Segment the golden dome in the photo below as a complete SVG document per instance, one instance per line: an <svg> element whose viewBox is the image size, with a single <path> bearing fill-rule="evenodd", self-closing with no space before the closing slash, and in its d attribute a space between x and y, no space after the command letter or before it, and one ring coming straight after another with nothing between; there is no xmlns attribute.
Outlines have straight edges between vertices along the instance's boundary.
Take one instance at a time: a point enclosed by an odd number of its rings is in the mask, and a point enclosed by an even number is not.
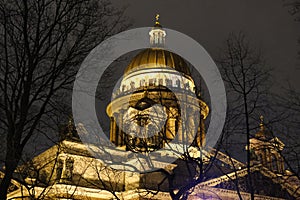
<svg viewBox="0 0 300 200"><path fill-rule="evenodd" d="M179 72L183 73L183 75L188 76L189 79L191 79L191 74L188 66L184 59L178 55L169 51L159 48L150 48L144 50L134 57L131 62L125 70L124 75L126 75L132 72L145 69L162 68L168 68L169 67L174 69Z"/></svg>

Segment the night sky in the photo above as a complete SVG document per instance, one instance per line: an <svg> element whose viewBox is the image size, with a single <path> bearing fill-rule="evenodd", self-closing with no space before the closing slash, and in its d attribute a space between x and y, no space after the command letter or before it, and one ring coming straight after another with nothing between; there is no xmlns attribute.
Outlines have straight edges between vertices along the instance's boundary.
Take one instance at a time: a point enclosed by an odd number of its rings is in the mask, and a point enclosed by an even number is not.
<svg viewBox="0 0 300 200"><path fill-rule="evenodd" d="M288 82L299 91L300 80L298 77L300 73L300 61L298 55L300 47L297 41L300 36L300 23L295 22L294 17L289 14L288 7L283 6L286 1L275 0L266 0L262 1L258 0L247 1L235 0L229 0L225 1L219 0L208 1L200 0L191 0L187 1L175 0L153 0L149 1L135 0L126 0L118 1L114 0L114 5L118 7L128 6L125 14L132 23L131 28L140 27L148 27L154 25L154 15L160 13L160 22L164 27L176 30L188 35L200 43L215 60L219 56L220 50L224 45L224 41L228 36L230 32L236 32L243 31L250 40L250 45L261 49L267 66L273 69L272 75L274 76L273 91L279 92L282 86L286 87Z"/></svg>

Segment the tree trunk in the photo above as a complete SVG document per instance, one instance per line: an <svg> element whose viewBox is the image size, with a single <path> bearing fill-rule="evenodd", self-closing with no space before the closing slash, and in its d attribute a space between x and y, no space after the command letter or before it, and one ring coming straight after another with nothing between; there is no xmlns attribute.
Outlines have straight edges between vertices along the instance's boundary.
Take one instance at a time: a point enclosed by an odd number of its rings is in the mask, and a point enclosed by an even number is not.
<svg viewBox="0 0 300 200"><path fill-rule="evenodd" d="M254 200L254 193L252 181L251 168L251 162L250 145L250 125L249 120L248 103L247 96L245 93L243 94L244 98L245 120L246 127L247 141L247 164L248 182L248 186L250 191L251 199L252 200Z"/></svg>
<svg viewBox="0 0 300 200"><path fill-rule="evenodd" d="M18 163L20 159L20 153L12 148L7 148L5 166L5 174L0 184L0 200L4 200L7 199L7 195L11 180L13 178L13 174L18 165Z"/></svg>

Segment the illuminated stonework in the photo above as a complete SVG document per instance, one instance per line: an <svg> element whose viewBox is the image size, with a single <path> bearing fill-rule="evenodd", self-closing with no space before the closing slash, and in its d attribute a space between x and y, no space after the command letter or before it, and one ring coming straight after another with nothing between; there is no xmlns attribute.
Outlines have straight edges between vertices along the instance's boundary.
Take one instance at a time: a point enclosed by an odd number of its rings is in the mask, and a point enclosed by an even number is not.
<svg viewBox="0 0 300 200"><path fill-rule="evenodd" d="M163 147L169 142L176 138L179 143L186 141L200 147L204 146L205 140L205 133L204 120L208 115L209 109L205 102L201 100L198 94L196 95L196 88L189 69L188 65L183 58L176 54L163 49L166 34L157 19L154 27L149 31L151 48L144 50L134 57L126 69L119 88L113 93L113 99L107 108L107 113L111 120L110 131L110 139L115 145L128 150L140 152L147 152L154 151ZM182 124L181 115L188 115L184 117L189 123L188 125ZM196 132L196 139L190 136L192 131ZM159 105L160 110L153 110L152 107ZM158 124L158 122L163 122L166 117L165 124ZM180 106L178 102L178 97L180 100ZM151 117L156 119L150 119Z"/></svg>
<svg viewBox="0 0 300 200"><path fill-rule="evenodd" d="M250 149L252 156L252 162L257 164L261 164L274 172L282 174L285 171L284 166L284 160L281 154L282 151L284 147L285 146L283 142L278 139L278 138L273 136L272 133L267 130L265 126L263 121L263 117L261 116L261 120L260 127L259 131L255 134L255 137L250 139Z"/></svg>

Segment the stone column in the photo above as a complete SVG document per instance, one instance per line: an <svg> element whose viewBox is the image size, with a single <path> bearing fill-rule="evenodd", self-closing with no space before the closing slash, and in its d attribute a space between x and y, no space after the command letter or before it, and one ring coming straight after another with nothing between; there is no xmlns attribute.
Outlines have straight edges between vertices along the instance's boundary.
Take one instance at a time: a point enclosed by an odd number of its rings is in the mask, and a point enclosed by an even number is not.
<svg viewBox="0 0 300 200"><path fill-rule="evenodd" d="M196 120L194 116L196 116L192 113L194 113L194 111L190 106L187 110L188 115L189 113L187 120L188 118L187 122L187 126L188 126L186 129L186 138L189 143L192 143L193 142L195 138L193 137L194 133L197 133L194 131L198 131L198 127L195 126L195 120Z"/></svg>
<svg viewBox="0 0 300 200"><path fill-rule="evenodd" d="M262 152L263 158L263 162L262 162L265 167L269 167L267 166L268 164L268 153L266 149L261 150L264 152Z"/></svg>
<svg viewBox="0 0 300 200"><path fill-rule="evenodd" d="M201 117L203 116L201 116L198 128L197 135L197 139L196 139L198 147L202 147L204 146L206 141L205 140L205 128L204 119Z"/></svg>
<svg viewBox="0 0 300 200"><path fill-rule="evenodd" d="M116 122L114 116L113 116L111 117L110 118L110 141L114 143L115 143L115 139L116 129Z"/></svg>
<svg viewBox="0 0 300 200"><path fill-rule="evenodd" d="M124 145L124 141L123 126L123 118L124 110L120 110L119 113L120 111L118 118L119 119L118 124L119 125L118 134L117 140L118 146L120 146Z"/></svg>
<svg viewBox="0 0 300 200"><path fill-rule="evenodd" d="M178 129L177 132L178 142L181 143L183 139L183 135L182 124L181 120L177 121L176 121Z"/></svg>
<svg viewBox="0 0 300 200"><path fill-rule="evenodd" d="M280 155L279 161L280 173L284 173L284 160Z"/></svg>
<svg viewBox="0 0 300 200"><path fill-rule="evenodd" d="M174 139L176 135L178 130L176 130L176 122L178 115L178 109L173 107L169 107L168 112L168 117L166 129L166 136L167 140L172 140Z"/></svg>
<svg viewBox="0 0 300 200"><path fill-rule="evenodd" d="M167 140L173 140L175 136L176 132L175 127L176 118L170 117L169 118L167 121L166 132L166 136Z"/></svg>
<svg viewBox="0 0 300 200"><path fill-rule="evenodd" d="M116 124L118 123L116 123L119 116L119 113L114 113L114 122L113 131L113 135L112 139L113 138L112 140L117 147L118 145L118 136L120 127Z"/></svg>
<svg viewBox="0 0 300 200"><path fill-rule="evenodd" d="M266 164L267 168L272 169L272 161L271 154L269 149L266 149Z"/></svg>
<svg viewBox="0 0 300 200"><path fill-rule="evenodd" d="M64 164L64 169L62 175L63 179L65 179L67 181L71 181L73 177L74 161L75 160L71 157L67 157L69 158L66 158L64 163L65 165Z"/></svg>

